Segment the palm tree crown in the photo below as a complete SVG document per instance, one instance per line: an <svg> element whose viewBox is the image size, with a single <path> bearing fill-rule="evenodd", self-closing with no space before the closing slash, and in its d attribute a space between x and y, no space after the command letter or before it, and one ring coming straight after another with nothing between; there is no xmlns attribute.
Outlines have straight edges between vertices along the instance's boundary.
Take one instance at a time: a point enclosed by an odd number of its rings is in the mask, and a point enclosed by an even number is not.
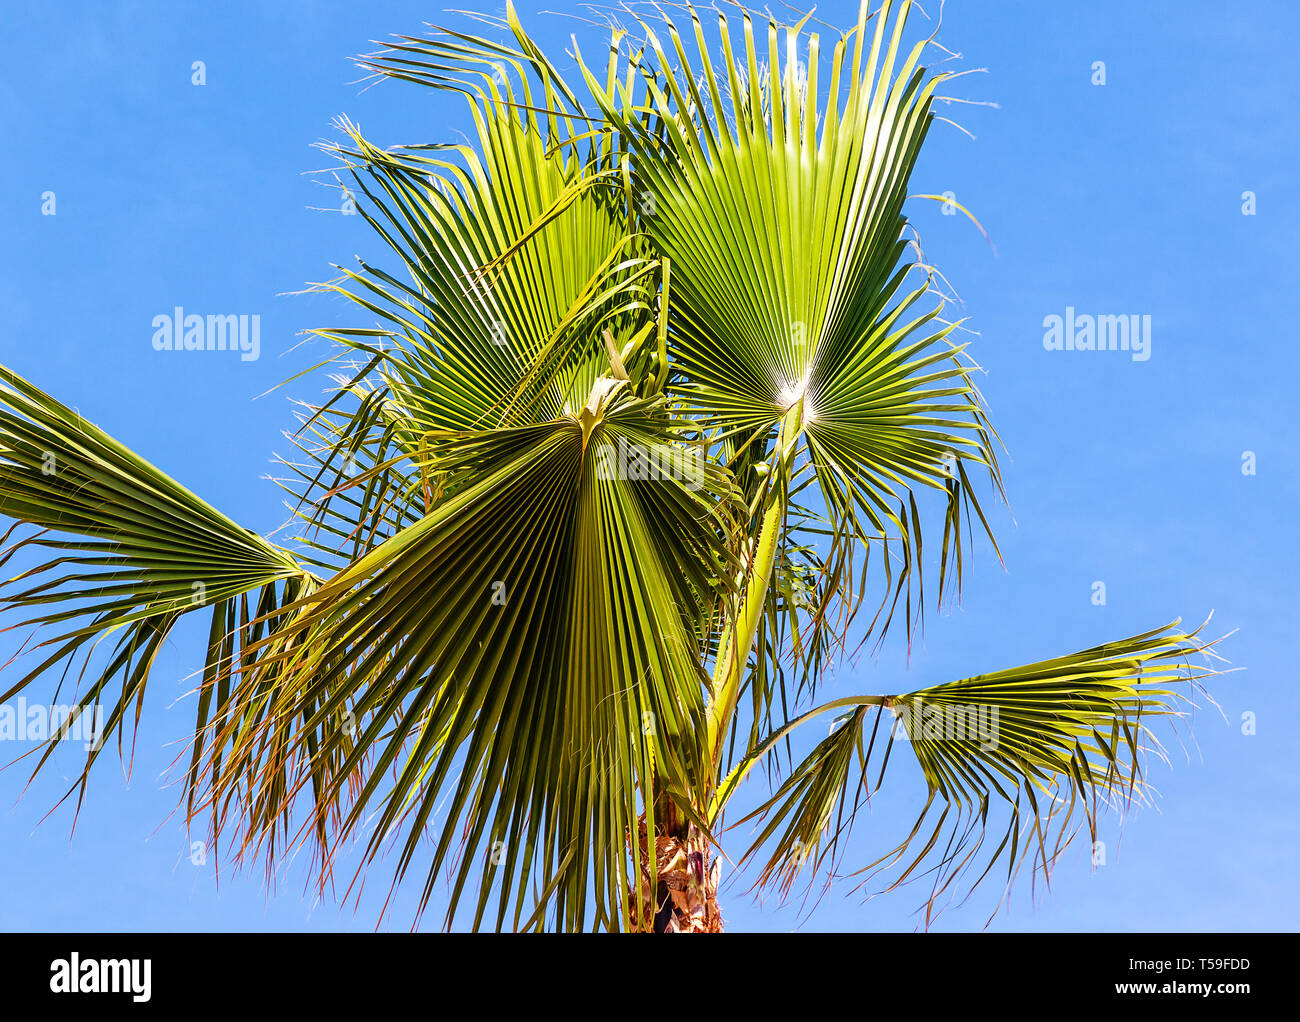
<svg viewBox="0 0 1300 1022"><path fill-rule="evenodd" d="M781 888L831 862L861 800L880 784L897 738L906 738L930 791L912 833L860 875L896 865L895 884L929 862L936 896L961 876L1048 868L1066 841L1105 804L1145 796L1139 764L1148 718L1175 713L1183 690L1210 671L1189 661L1209 646L1172 625L1073 654L912 692L842 697L816 706L818 680L851 647L902 623L909 642L925 602L922 521L942 516L935 603L958 593L973 529L993 538L975 483L1001 490L994 435L932 269L923 263L902 210L944 75L922 66L928 41L907 35L910 2L863 2L856 27L828 42L808 24L691 9L613 27L599 60L575 48L569 74L553 65L507 7L503 43L452 29L398 40L360 63L376 75L463 94L474 119L473 143L379 148L341 120L340 183L395 257L388 270L362 262L321 287L355 304L374 325L315 330L335 347L327 399L303 410L283 480L299 528L296 542L275 543L247 531L27 381L0 367L0 513L15 520L3 558L31 549L47 556L0 589L5 611L43 629L35 654L4 697L82 660L81 713L107 701L110 731L136 719L158 650L182 615L209 614L210 630L188 763L187 811L246 854L275 858L302 841L315 849L322 885L346 841L360 838L366 862L397 847L395 883L420 859L424 907L442 870L452 876L447 921L463 906L476 926L718 930L718 854L724 826L753 821L758 881ZM777 768L792 729L830 712L832 728L747 817L726 820L730 800L757 765ZM994 803L1005 803L1006 832L985 835Z"/></svg>

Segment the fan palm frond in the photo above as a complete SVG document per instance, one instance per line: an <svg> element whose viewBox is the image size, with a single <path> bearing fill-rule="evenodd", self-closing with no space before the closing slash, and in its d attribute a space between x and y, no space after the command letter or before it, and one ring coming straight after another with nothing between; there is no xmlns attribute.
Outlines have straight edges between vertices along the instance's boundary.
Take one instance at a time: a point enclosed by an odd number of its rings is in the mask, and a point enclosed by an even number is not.
<svg viewBox="0 0 1300 1022"><path fill-rule="evenodd" d="M767 758L789 731L826 712L841 710L829 734L792 771L776 792L741 822L760 818L763 825L746 856L766 856L759 883L775 880L787 891L800 871L833 861L861 800L878 790L896 742L909 745L927 782L928 797L912 831L897 847L856 873L865 884L877 871L903 864L891 888L906 882L921 867L934 878L929 909L967 869L984 867L969 889L977 887L1001 859L1005 861L1008 887L1026 857L1044 877L1083 824L1094 843L1099 813L1149 801L1150 786L1142 764L1148 752L1164 757L1150 724L1159 719L1182 716L1201 680L1217 672L1210 662L1213 644L1180 630L1176 621L1166 627L1063 656L898 695L845 697L808 712L763 741L720 790L719 803L724 805L749 770ZM992 854L979 857L990 838L990 813L1002 804L1008 826ZM905 860L909 847L919 840L923 849ZM923 828L938 813L932 829Z"/></svg>
<svg viewBox="0 0 1300 1022"><path fill-rule="evenodd" d="M122 732L128 719L137 722L156 655L181 616L207 611L212 621L197 725L202 729L208 712L228 696L231 664L241 647L277 625L280 609L312 590L318 580L283 549L241 527L85 419L7 368L0 367L0 513L17 521L4 537L7 542L23 524L32 529L0 553L0 568L21 552L50 558L6 581L0 591L0 609L28 616L10 627L47 629L54 633L27 652L37 663L0 696L9 699L47 672L58 670L89 682L78 689L76 709L46 746L37 768L46 761L59 737L106 698L116 677L121 684L104 724L105 733ZM82 788L102 745L102 737L90 745L80 781ZM100 643L111 638L105 663L93 658Z"/></svg>
<svg viewBox="0 0 1300 1022"><path fill-rule="evenodd" d="M225 760L208 800L226 798L240 778L255 778L246 843L270 851L299 791L311 790L319 834L340 823L332 848L374 811L366 849L369 860L398 829L404 831L398 876L408 870L427 827L438 834L424 895L428 899L438 867L459 855L451 912L472 876L480 879L476 924L495 884L500 888L496 925L527 918L525 894L553 880L556 917L567 928L627 925L622 895L629 883L625 840L664 791L686 816L701 819L711 775L704 735L699 610L726 574L728 525L716 509L726 484L678 443L659 400L637 399L622 381L605 378L579 413L542 424L486 431L440 433L435 439L439 470L461 481L426 517L384 542L291 608L293 622L265 640L233 695L240 712L213 723L209 748ZM681 471L649 475L625 464L626 452L660 452Z"/></svg>

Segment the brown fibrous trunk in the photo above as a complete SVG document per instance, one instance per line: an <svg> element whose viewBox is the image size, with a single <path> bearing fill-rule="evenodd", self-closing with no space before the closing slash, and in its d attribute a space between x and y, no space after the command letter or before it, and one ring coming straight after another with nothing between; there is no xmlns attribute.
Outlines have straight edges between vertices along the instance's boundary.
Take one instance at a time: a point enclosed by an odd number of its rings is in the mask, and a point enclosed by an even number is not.
<svg viewBox="0 0 1300 1022"><path fill-rule="evenodd" d="M634 932L679 933L722 933L723 923L716 898L721 860L711 856L707 840L692 824L678 825L670 812L668 818L657 826L654 842L655 883L652 884L646 817L642 815L638 824L638 838L640 849L640 902L645 918L638 918L638 899L636 890L629 891L629 907Z"/></svg>

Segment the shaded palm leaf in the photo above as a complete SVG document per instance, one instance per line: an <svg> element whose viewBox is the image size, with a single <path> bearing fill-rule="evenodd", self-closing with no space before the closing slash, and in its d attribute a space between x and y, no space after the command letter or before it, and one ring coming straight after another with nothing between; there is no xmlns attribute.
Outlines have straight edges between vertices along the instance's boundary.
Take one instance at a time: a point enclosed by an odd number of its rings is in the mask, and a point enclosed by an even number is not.
<svg viewBox="0 0 1300 1022"><path fill-rule="evenodd" d="M234 695L242 714L214 722L211 749L227 751L211 797L220 800L240 776L254 779L248 841L269 850L298 793L311 787L320 828L343 815L332 847L375 810L366 859L379 853L388 837L404 831L397 876L407 872L427 827L438 834L423 899L442 864L459 855L449 913L477 873L479 886L475 922L480 922L494 885L500 885L496 926L524 919L529 882L553 890L557 921L566 928L626 926L627 855L624 840L663 789L686 814L702 813L711 772L702 740L704 679L697 639L699 607L725 567L725 531L713 508L716 477L627 479L616 469L621 444L643 449L674 444L660 404L636 399L617 381L604 381L582 413L539 425L436 436L438 465L463 484L420 522L390 538L293 608L293 623L268 640ZM352 734L336 725L347 714L358 723ZM322 761L334 764L323 776L311 772Z"/></svg>
<svg viewBox="0 0 1300 1022"><path fill-rule="evenodd" d="M29 653L37 663L0 696L8 699L46 672L62 668L65 679L80 659L79 681L85 676L100 640L116 635L103 663L96 661L85 689L79 689L76 711L50 740L39 762L44 764L59 737L103 700L114 678L120 679L120 691L105 720L105 731L121 734L134 701L137 721L147 681L160 647L181 615L208 608L213 621L205 668L209 694L198 708L201 729L214 691L220 704L228 689L230 665L241 640L252 641L264 626L249 629L251 619L264 616L311 590L316 581L289 553L235 523L99 429L10 370L0 366L0 513L17 520L6 539L23 523L35 529L2 552L0 567L22 550L51 557L7 581L0 593L0 608L29 615L10 627L40 627L54 631ZM101 749L93 743L81 779L83 791L87 772Z"/></svg>

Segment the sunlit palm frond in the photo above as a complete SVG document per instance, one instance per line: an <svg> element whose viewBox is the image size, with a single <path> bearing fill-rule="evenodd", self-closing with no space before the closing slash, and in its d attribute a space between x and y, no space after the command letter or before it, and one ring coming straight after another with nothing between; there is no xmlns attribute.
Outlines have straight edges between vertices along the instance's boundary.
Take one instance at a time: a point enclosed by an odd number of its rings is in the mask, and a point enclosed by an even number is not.
<svg viewBox="0 0 1300 1022"><path fill-rule="evenodd" d="M920 522L912 492L934 489L947 503L942 562L960 567L960 527L973 504L966 464L997 473L989 428L960 346L951 343L940 297L925 268L909 260L904 207L911 172L932 118L933 91L945 75L927 75L921 63L926 41L902 45L910 4L885 3L872 16L864 3L855 32L836 43L830 62L828 98L822 96L823 59L819 35L769 21L765 32L743 13L739 43L726 15L718 14L718 44L710 46L696 10L685 33L670 20L642 22L647 42L640 89L621 90L616 102L606 98L593 71L584 69L593 94L633 154L634 183L647 197L644 229L673 268L671 353L683 396L695 411L724 431L749 433L775 427L793 406L801 409L796 428L834 522L834 544L825 561L833 573L852 572L858 542L899 540L895 554L877 558L885 570L883 625L900 595L914 603L908 580L920 571ZM655 135L637 130L638 120L647 107L668 127Z"/></svg>

